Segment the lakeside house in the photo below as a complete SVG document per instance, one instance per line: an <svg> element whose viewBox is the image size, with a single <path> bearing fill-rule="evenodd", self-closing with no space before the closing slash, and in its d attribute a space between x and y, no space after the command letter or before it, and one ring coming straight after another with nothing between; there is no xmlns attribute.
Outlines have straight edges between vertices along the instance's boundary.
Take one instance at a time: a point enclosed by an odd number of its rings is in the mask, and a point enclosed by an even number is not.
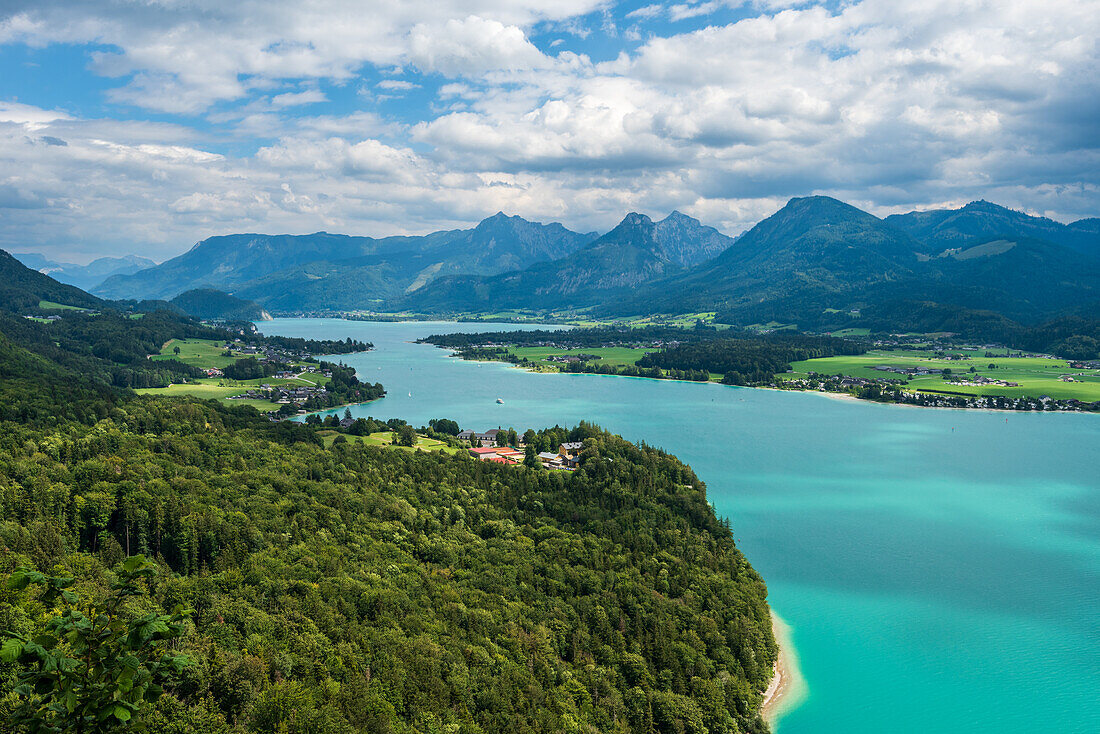
<svg viewBox="0 0 1100 734"><path fill-rule="evenodd" d="M477 439L481 441L484 444L496 444L498 434L502 432L501 429L491 429L483 433L476 434Z"/></svg>
<svg viewBox="0 0 1100 734"><path fill-rule="evenodd" d="M566 456L573 456L580 453L583 448L583 442L567 442L561 444L559 447L559 454Z"/></svg>
<svg viewBox="0 0 1100 734"><path fill-rule="evenodd" d="M468 430L458 433L459 438L472 441L485 440L491 445L473 446L467 449L469 455L481 461L512 465L524 464L526 452L509 446L498 446L492 445L501 429L497 429L491 432L480 433ZM580 459L579 454L581 447L580 441L561 444L562 448L571 447L564 451L539 453L537 458L544 468L571 471L579 465Z"/></svg>

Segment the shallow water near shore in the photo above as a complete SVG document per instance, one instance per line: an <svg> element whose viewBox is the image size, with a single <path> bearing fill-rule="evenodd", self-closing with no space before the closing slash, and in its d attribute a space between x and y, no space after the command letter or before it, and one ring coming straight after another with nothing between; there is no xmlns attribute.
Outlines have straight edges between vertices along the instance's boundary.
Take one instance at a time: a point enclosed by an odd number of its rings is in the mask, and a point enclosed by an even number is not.
<svg viewBox="0 0 1100 734"><path fill-rule="evenodd" d="M409 343L430 333L515 329L516 325L354 322L331 319L281 319L257 324L264 333L321 338L354 338L375 342L376 351L338 358L357 369L360 379L386 385L387 398L351 409L354 415L404 418L418 426L437 416L455 419L465 428L536 427L590 420L627 438L663 447L693 465L718 513L729 517L739 545L768 583L771 604L792 628L808 690L804 701L781 718L781 734L1052 731L1087 734L1100 730L1100 481L1100 415L919 409L826 399L822 395L593 375L535 374L498 364L463 362L434 347Z"/></svg>

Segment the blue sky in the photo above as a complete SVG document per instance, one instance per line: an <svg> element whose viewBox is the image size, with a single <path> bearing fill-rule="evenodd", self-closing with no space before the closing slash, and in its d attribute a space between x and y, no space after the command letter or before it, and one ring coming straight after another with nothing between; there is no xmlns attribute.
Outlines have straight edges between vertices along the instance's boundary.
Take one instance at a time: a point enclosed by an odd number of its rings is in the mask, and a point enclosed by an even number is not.
<svg viewBox="0 0 1100 734"><path fill-rule="evenodd" d="M241 231L385 234L466 226L499 210L582 230L607 229L633 209L661 217L674 207L734 234L798 196L824 192L880 214L986 199L1064 221L1100 214L1100 12L1087 0L849 0L830 4L784 0L613 3L594 0L407 0L403 3L177 0L155 2L39 0L6 4L0 14L0 247L78 261L131 252L165 260L210 235Z"/></svg>

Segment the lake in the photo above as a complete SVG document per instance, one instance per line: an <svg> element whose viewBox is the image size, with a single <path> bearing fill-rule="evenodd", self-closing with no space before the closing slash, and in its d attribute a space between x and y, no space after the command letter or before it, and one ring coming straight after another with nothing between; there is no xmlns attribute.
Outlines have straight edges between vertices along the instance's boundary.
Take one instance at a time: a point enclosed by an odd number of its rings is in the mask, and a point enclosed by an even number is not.
<svg viewBox="0 0 1100 734"><path fill-rule="evenodd" d="M789 623L809 690L803 703L781 719L782 734L1078 732L1100 731L1100 415L957 411L870 404L811 394L609 376L528 373L505 365L459 361L436 347L409 343L431 333L528 328L508 324L380 323L319 319L281 319L257 324L264 333L317 338L354 338L375 343L375 352L341 357L367 382L381 381L390 393L382 400L353 408L353 415L403 418L418 426L437 416L456 419L463 428L569 426L586 419L633 440L664 447L691 465L706 484L717 513L729 517L739 545L768 583L770 604Z"/></svg>

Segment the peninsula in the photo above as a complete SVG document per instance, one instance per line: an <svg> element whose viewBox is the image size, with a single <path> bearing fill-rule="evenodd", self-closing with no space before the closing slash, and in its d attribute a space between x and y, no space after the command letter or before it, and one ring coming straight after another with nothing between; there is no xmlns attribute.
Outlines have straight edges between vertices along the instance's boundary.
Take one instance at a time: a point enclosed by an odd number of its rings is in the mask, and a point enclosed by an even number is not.
<svg viewBox="0 0 1100 734"><path fill-rule="evenodd" d="M432 335L419 341L452 350L462 359L500 361L531 370L630 376L657 379L674 379L789 390L805 390L849 395L860 399L928 407L1100 412L1100 359L1067 358L954 339L944 335L913 335L904 338L864 334L822 335L770 329L750 331L708 326L699 321L693 329L664 326L605 326L568 329Z"/></svg>

